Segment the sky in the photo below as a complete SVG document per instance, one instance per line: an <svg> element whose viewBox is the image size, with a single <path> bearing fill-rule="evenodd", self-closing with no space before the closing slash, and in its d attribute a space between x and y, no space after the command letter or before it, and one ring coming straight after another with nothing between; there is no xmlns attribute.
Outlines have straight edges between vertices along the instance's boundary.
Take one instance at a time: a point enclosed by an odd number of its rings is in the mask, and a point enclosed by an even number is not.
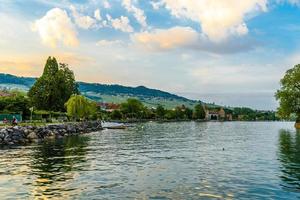
<svg viewBox="0 0 300 200"><path fill-rule="evenodd" d="M280 86L279 82L286 70L299 63L300 57L300 0L147 0L25 0L0 0L0 72L23 76L37 77L41 75L47 56L55 56L59 62L67 63L74 72L77 80L88 82L137 86L142 85L163 90L190 98L224 105L252 107L256 109L275 110L278 105L273 95Z"/></svg>

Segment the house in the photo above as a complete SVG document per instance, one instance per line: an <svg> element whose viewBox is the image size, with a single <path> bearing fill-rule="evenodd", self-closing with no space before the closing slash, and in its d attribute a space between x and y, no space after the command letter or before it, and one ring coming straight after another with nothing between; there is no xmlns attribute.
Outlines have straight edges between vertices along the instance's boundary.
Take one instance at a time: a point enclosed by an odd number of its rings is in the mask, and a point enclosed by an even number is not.
<svg viewBox="0 0 300 200"><path fill-rule="evenodd" d="M209 109L205 107L206 118L205 119L209 121L212 120L230 120L226 118L228 117L227 116L225 110L222 108L216 109L218 108L213 109ZM231 119L232 121L232 116Z"/></svg>
<svg viewBox="0 0 300 200"><path fill-rule="evenodd" d="M120 104L110 103L106 103L100 102L102 103L97 103L97 106L101 108L103 110L109 112L114 112L112 111L116 110L120 109Z"/></svg>

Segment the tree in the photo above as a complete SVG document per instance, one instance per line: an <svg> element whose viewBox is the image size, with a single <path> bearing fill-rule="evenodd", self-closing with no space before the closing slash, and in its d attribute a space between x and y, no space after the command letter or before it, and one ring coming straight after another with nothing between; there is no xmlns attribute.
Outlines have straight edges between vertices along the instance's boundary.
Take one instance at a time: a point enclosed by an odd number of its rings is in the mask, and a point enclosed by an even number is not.
<svg viewBox="0 0 300 200"><path fill-rule="evenodd" d="M65 105L67 109L67 115L75 120L86 119L93 117L96 113L97 111L97 107L95 103L89 100L83 96L79 95L72 95Z"/></svg>
<svg viewBox="0 0 300 200"><path fill-rule="evenodd" d="M206 116L204 108L202 104L197 104L194 109L194 111L193 115L194 119L205 119Z"/></svg>
<svg viewBox="0 0 300 200"><path fill-rule="evenodd" d="M121 114L120 110L113 110L110 115L111 117L111 119L115 120L119 120L123 118L122 113Z"/></svg>
<svg viewBox="0 0 300 200"><path fill-rule="evenodd" d="M187 107L186 107L184 112L185 114L185 118L191 120L193 117L193 110Z"/></svg>
<svg viewBox="0 0 300 200"><path fill-rule="evenodd" d="M30 115L29 105L29 101L28 97L24 96L26 95L22 93L17 91L12 91L14 92L10 92L10 96L2 97L0 97L0 110L5 113L22 113L23 117L29 117Z"/></svg>
<svg viewBox="0 0 300 200"><path fill-rule="evenodd" d="M158 105L156 109L156 116L160 119L164 118L166 112L165 108L161 105Z"/></svg>
<svg viewBox="0 0 300 200"><path fill-rule="evenodd" d="M69 99L72 94L79 94L78 87L75 81L74 73L70 70L66 64L58 64L56 58L48 57L42 76L39 78L37 80L28 93L30 99L32 104L38 109L43 110L60 111L64 111L64 106L65 102Z"/></svg>
<svg viewBox="0 0 300 200"><path fill-rule="evenodd" d="M143 112L144 110L144 106L139 100L131 98L130 97L127 101L127 102L121 104L121 112L128 118L138 118L142 117Z"/></svg>
<svg viewBox="0 0 300 200"><path fill-rule="evenodd" d="M279 100L280 105L278 111L281 117L286 118L290 118L291 114L295 114L297 117L297 122L300 122L300 66L299 64L295 66L294 67L294 68L288 70L285 75L281 80L281 86L280 90L277 91L276 96L275 94L277 100Z"/></svg>

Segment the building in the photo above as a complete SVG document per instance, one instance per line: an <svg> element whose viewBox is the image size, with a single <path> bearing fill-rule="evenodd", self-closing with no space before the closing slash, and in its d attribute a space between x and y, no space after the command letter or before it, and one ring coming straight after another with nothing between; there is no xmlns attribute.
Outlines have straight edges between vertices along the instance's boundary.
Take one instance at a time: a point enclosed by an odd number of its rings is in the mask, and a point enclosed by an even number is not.
<svg viewBox="0 0 300 200"><path fill-rule="evenodd" d="M221 107L222 108L209 109L205 107L205 111L206 117L204 118L208 121L215 120L229 120L231 119L232 121L232 115L231 118L227 118L231 116L226 115L226 114L225 110Z"/></svg>
<svg viewBox="0 0 300 200"><path fill-rule="evenodd" d="M119 110L120 108L120 104L110 103L106 103L100 102L102 103L98 103L97 106L101 108L103 110L109 112L113 112L115 110Z"/></svg>

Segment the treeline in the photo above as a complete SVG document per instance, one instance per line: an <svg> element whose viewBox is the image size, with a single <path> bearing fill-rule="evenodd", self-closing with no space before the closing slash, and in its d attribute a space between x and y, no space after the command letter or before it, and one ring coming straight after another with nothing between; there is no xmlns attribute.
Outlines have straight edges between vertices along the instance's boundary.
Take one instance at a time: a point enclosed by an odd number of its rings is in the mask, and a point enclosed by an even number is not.
<svg viewBox="0 0 300 200"><path fill-rule="evenodd" d="M199 104L193 109L188 108L183 105L175 108L171 110L166 109L161 105L159 105L155 108L149 108L143 105L139 100L130 98L126 102L121 104L119 109L114 110L111 112L103 112L103 117L107 119L118 120L140 120L144 119L155 120L190 120L194 119L197 120L201 120L205 119L205 111L203 105Z"/></svg>
<svg viewBox="0 0 300 200"><path fill-rule="evenodd" d="M233 119L233 120L246 121L275 121L280 120L276 112L272 111L266 111L254 110L250 108L241 108L235 107L237 108L226 108L224 109L227 114L231 114Z"/></svg>

